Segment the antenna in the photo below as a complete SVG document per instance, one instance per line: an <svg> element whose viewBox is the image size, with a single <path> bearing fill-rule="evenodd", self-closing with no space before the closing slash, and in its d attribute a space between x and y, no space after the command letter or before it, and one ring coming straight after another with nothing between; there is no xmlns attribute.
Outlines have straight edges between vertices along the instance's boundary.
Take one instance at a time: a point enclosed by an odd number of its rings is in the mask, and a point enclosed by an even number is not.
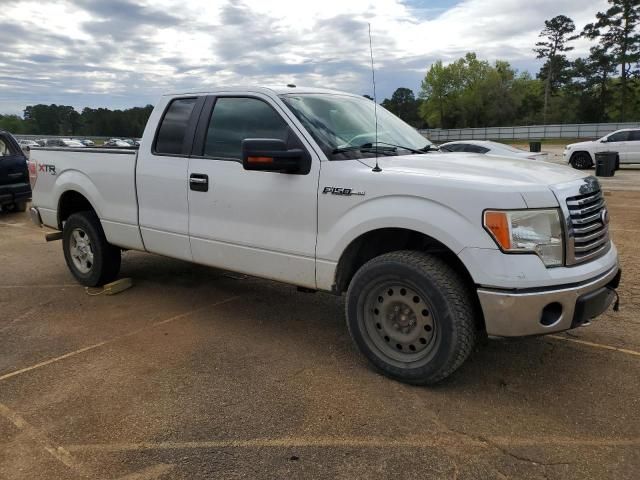
<svg viewBox="0 0 640 480"><path fill-rule="evenodd" d="M375 77L374 62L372 44L371 29L371 25L372 24L368 23L368 27L370 50L372 77L373 88L374 104L375 130L375 166L372 171L375 172L380 172L382 171L378 163L378 152L377 148L378 142L378 130L377 107L377 101L375 81Z"/></svg>

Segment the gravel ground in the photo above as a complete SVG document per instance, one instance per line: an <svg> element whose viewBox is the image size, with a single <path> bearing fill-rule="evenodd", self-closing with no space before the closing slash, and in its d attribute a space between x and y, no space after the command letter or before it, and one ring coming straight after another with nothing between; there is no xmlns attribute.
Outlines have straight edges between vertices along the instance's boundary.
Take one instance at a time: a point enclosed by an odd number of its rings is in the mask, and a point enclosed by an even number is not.
<svg viewBox="0 0 640 480"><path fill-rule="evenodd" d="M30 225L25 214L0 214L0 479L128 479L273 478L636 479L640 470L640 286L640 193L608 189L604 182L612 218L612 233L620 252L623 271L620 312L606 314L590 326L561 335L482 344L454 377L433 388L409 387L373 373L352 347L343 318L343 299L324 294L300 294L293 287L141 253L125 253L122 275L134 278L135 287L116 296L89 296L73 281L64 264L60 242L44 243L43 231Z"/></svg>

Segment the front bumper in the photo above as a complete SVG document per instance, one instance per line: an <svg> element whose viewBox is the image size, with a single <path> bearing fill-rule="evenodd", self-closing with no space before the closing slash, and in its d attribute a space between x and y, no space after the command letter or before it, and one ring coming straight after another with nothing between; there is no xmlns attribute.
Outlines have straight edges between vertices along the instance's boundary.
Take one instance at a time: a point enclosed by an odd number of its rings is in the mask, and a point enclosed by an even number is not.
<svg viewBox="0 0 640 480"><path fill-rule="evenodd" d="M478 295L483 310L487 335L508 337L538 335L562 331L582 325L607 310L615 298L615 291L620 281L621 271L617 265L610 270L599 276L579 284L550 288L515 291L479 288Z"/></svg>

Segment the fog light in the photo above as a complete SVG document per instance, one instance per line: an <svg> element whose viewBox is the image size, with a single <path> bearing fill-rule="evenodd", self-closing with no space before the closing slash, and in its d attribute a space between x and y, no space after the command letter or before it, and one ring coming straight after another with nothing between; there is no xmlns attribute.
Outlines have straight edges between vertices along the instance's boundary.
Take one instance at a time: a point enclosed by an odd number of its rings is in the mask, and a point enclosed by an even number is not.
<svg viewBox="0 0 640 480"><path fill-rule="evenodd" d="M557 302L553 302L545 306L542 312L540 323L545 326L550 326L557 322L560 318L562 314L563 309L561 304Z"/></svg>

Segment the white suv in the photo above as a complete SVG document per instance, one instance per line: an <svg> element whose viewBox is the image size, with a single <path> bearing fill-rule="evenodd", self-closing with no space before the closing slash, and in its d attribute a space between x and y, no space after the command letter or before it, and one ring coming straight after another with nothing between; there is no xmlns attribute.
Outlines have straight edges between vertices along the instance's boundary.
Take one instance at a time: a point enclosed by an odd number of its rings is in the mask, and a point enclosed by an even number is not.
<svg viewBox="0 0 640 480"><path fill-rule="evenodd" d="M577 169L587 169L593 167L595 163L595 154L598 152L613 151L618 153L617 165L622 164L640 163L640 129L622 129L607 135L597 140L577 143L567 145L563 153L563 159Z"/></svg>

